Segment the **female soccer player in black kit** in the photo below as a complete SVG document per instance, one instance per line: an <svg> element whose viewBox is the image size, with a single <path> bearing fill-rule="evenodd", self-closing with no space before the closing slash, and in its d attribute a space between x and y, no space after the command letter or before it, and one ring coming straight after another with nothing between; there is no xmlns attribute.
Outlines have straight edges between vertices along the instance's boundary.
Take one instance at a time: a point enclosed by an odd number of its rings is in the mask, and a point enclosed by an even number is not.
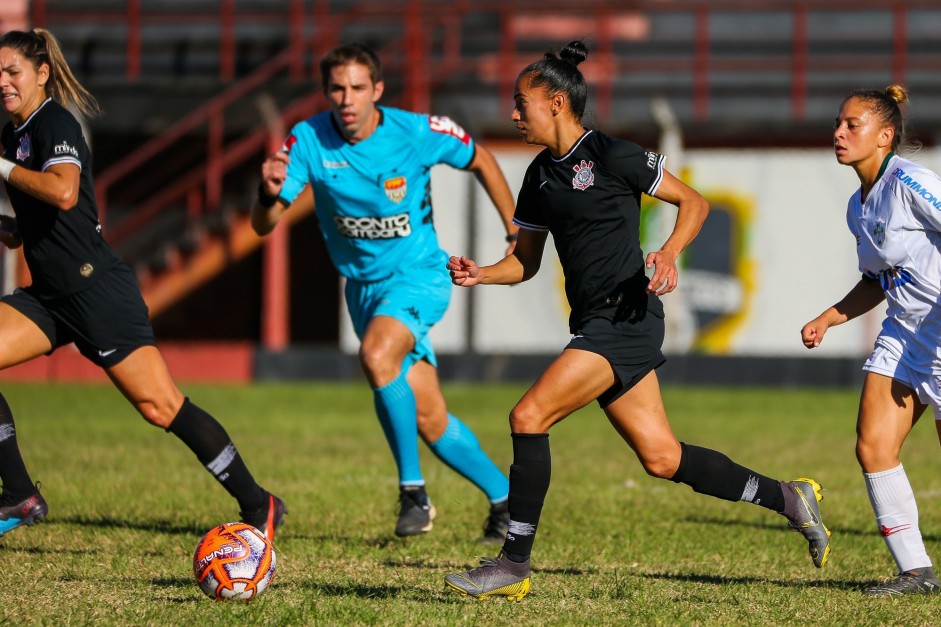
<svg viewBox="0 0 941 627"><path fill-rule="evenodd" d="M178 436L241 506L242 518L272 538L286 511L282 500L258 486L225 430L214 418L185 398L172 380L156 344L144 301L131 271L104 241L99 223L91 169L91 156L78 121L63 105L70 105L88 116L98 113L97 102L72 75L55 38L47 30L35 29L29 32L11 31L0 37L0 97L11 122L2 127L0 172L16 217L0 217L0 241L9 248L22 245L33 283L0 299L0 369L22 363L73 342L85 357L100 366L145 420ZM0 535L44 518L49 508L27 471L19 450L12 413L5 399L0 394Z"/></svg>
<svg viewBox="0 0 941 627"><path fill-rule="evenodd" d="M520 229L516 250L496 264L482 267L466 257L451 257L448 265L454 284L468 287L479 284L516 284L537 273L548 233L552 233L565 276L565 291L571 308L570 327L572 341L510 412L514 456L510 474L509 512L511 518L503 549L497 558L483 558L480 568L445 577L449 588L479 598L498 595L519 601L530 589L530 555L550 477L549 428L595 399L650 475L689 485L697 492L732 501L746 500L782 514L808 541L813 564L822 568L829 553L829 534L819 513L820 486L810 478L785 482L769 478L737 464L719 452L679 442L673 434L664 409L655 369L663 363L664 313L659 297L674 290L677 284L676 258L697 234L709 210L705 198L664 170L664 156L581 126L588 88L577 66L588 57L584 45L577 40L523 69L516 81L512 119L525 143L546 146L528 168L519 194L514 222ZM642 192L679 207L675 228L661 249L644 256L639 245L639 213ZM644 270L656 268L648 280Z"/></svg>

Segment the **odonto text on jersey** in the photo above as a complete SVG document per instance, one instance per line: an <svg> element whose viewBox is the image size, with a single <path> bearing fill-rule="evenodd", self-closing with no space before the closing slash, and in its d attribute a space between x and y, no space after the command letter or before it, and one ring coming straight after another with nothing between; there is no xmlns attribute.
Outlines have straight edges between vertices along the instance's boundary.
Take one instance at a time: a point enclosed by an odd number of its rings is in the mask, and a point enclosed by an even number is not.
<svg viewBox="0 0 941 627"><path fill-rule="evenodd" d="M441 162L463 170L469 165L475 153L474 142L464 130L449 118L420 114L381 106L382 120L371 136L352 145L340 135L328 111L295 125L284 147L290 158L287 177L280 195L284 201L292 202L309 181L313 186L318 220L330 257L341 274L354 280L369 281L381 279L411 267L443 264L446 256L440 248L434 228L430 193L431 167Z"/></svg>

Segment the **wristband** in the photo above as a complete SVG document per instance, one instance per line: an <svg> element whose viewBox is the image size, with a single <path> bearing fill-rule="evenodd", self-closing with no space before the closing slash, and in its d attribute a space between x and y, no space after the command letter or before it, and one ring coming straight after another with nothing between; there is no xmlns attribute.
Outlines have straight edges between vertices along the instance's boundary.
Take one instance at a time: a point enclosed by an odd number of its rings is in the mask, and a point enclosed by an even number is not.
<svg viewBox="0 0 941 627"><path fill-rule="evenodd" d="M518 237L518 233L513 233L515 234L508 234L505 238L506 243L511 243L517 241Z"/></svg>
<svg viewBox="0 0 941 627"><path fill-rule="evenodd" d="M278 198L277 196L271 196L267 194L264 188L264 183L260 182L258 187L257 198L259 205L266 209L271 207L274 205Z"/></svg>
<svg viewBox="0 0 941 627"><path fill-rule="evenodd" d="M0 158L0 176L4 181L8 181L10 174L14 168L18 165L12 161L8 160L4 158Z"/></svg>

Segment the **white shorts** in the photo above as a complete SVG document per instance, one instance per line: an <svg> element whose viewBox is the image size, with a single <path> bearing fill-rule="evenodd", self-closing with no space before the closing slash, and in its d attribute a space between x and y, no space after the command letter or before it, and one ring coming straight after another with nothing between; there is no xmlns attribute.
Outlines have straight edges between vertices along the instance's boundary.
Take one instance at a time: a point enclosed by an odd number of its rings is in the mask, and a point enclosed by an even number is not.
<svg viewBox="0 0 941 627"><path fill-rule="evenodd" d="M901 350L895 346L892 340L881 335L876 342L874 350L863 366L863 370L883 375L896 380L913 390L923 404L929 405L933 408L936 420L941 420L941 375L917 370L906 364Z"/></svg>

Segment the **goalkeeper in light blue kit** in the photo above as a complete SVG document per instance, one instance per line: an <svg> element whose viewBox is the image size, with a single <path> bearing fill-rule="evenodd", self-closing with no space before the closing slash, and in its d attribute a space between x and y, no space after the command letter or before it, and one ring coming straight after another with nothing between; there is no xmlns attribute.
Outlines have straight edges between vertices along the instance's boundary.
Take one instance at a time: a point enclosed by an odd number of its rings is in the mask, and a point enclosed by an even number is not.
<svg viewBox="0 0 941 627"><path fill-rule="evenodd" d="M346 280L345 295L354 328L361 341L359 360L374 394L375 408L399 470L400 508L395 533L400 536L418 535L431 529L435 511L427 494L419 463L417 439L419 435L442 461L479 487L491 502L482 540L502 543L508 524L508 479L485 454L472 431L448 411L438 381L435 355L427 333L446 311L452 288L445 266L448 256L439 246L432 219L429 169L439 163L474 172L500 214L510 246L515 242L514 201L504 177L493 156L450 119L377 106L383 87L380 62L372 50L354 43L332 49L320 62L324 91L331 109L295 125L281 150L264 161L258 199L252 210L252 225L259 235L270 233L283 213L314 207L330 257Z"/></svg>

